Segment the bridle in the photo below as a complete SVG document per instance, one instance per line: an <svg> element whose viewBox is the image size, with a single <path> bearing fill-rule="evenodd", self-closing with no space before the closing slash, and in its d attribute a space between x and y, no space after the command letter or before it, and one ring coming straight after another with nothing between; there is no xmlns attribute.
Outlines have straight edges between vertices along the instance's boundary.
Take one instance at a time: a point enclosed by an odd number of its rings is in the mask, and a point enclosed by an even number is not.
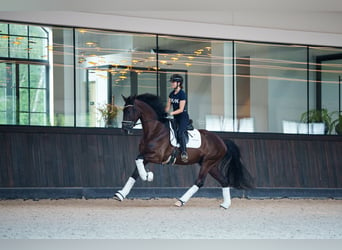
<svg viewBox="0 0 342 250"><path fill-rule="evenodd" d="M123 120L122 122L123 126L124 124L128 126L129 129L133 128L134 126L138 125L137 123L133 121L129 121ZM128 104L130 105L125 105L123 108L123 110L130 107L133 107L133 112L135 113L136 111L135 106L132 104ZM139 124L141 124L140 122Z"/></svg>
<svg viewBox="0 0 342 250"><path fill-rule="evenodd" d="M131 129L137 125L143 125L143 123L143 122L136 123L138 122L123 120L122 123L123 126L124 124L128 126L128 129ZM133 109L134 114L136 112L135 105L133 104L128 104L123 107L123 110L127 108L128 108L132 107ZM151 122L156 120L152 119L150 120L143 121L145 122L144 123L146 123Z"/></svg>

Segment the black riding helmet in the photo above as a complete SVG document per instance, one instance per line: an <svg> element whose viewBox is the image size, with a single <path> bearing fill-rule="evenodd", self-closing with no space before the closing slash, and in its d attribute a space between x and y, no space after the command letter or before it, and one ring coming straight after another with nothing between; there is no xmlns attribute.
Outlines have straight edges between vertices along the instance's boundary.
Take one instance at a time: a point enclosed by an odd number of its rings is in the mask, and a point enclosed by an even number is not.
<svg viewBox="0 0 342 250"><path fill-rule="evenodd" d="M173 74L170 78L170 82L179 82L181 86L183 83L183 77L181 75L177 74Z"/></svg>

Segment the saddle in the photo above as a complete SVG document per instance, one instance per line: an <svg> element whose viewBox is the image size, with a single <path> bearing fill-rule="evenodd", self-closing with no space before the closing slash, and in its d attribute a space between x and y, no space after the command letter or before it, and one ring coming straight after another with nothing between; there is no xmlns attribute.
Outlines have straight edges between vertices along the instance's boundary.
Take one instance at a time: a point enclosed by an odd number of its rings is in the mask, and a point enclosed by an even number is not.
<svg viewBox="0 0 342 250"><path fill-rule="evenodd" d="M187 127L187 135L186 133L187 139L187 148L199 148L201 145L201 136L198 130L194 128L192 124L192 120L189 120L189 123ZM170 136L170 142L173 147L179 148L179 144L177 140L176 126L173 119L168 119L169 120ZM178 150L173 150L172 154L169 157L165 162L162 162L162 164L169 164L174 165L175 163L178 152Z"/></svg>
<svg viewBox="0 0 342 250"><path fill-rule="evenodd" d="M193 128L192 120L189 120L189 123L187 127L187 131L186 135L187 139L187 143L186 147L189 148L199 148L201 145L201 136L198 130ZM177 140L176 126L174 121L173 119L169 119L170 133L170 141L171 145L175 147L179 147L179 144Z"/></svg>

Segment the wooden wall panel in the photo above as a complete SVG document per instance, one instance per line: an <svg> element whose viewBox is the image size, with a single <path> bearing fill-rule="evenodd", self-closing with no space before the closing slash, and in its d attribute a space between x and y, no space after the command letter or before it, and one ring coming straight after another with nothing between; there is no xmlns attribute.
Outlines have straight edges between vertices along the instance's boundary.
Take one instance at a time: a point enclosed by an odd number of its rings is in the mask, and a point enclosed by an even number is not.
<svg viewBox="0 0 342 250"><path fill-rule="evenodd" d="M139 133L132 136L124 136L119 129L87 128L57 128L35 127L0 126L0 188L25 187L121 187L134 170L134 161L138 153ZM242 157L245 164L255 178L257 187L274 188L342 188L342 141L340 136L319 136L242 133L218 133L224 140L231 139L240 147ZM135 187L187 187L193 184L199 170L199 166L175 166L153 164L147 167L155 173L155 182L149 183L138 181ZM218 187L217 182L208 176L205 187Z"/></svg>
<svg viewBox="0 0 342 250"><path fill-rule="evenodd" d="M257 186L262 187L291 187L314 188L342 188L342 138L337 136L314 136L292 135L283 135L255 134L251 135L234 133L236 134L222 134L221 137L226 139L231 138L240 146L242 156L246 164L256 178Z"/></svg>

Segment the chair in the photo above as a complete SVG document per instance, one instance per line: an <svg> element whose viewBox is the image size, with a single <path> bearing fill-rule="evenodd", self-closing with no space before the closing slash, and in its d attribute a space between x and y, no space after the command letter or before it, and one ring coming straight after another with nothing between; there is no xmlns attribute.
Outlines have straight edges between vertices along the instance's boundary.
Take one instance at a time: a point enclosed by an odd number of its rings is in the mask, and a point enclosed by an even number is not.
<svg viewBox="0 0 342 250"><path fill-rule="evenodd" d="M254 132L254 118L243 118L239 120L239 132Z"/></svg>
<svg viewBox="0 0 342 250"><path fill-rule="evenodd" d="M232 118L224 117L222 120L222 131L237 131L238 127L238 120Z"/></svg>
<svg viewBox="0 0 342 250"><path fill-rule="evenodd" d="M298 123L293 121L289 121L283 120L283 133L292 134L297 134L298 132Z"/></svg>
<svg viewBox="0 0 342 250"><path fill-rule="evenodd" d="M211 131L221 131L221 120L220 116L216 115L206 115L206 130Z"/></svg>

